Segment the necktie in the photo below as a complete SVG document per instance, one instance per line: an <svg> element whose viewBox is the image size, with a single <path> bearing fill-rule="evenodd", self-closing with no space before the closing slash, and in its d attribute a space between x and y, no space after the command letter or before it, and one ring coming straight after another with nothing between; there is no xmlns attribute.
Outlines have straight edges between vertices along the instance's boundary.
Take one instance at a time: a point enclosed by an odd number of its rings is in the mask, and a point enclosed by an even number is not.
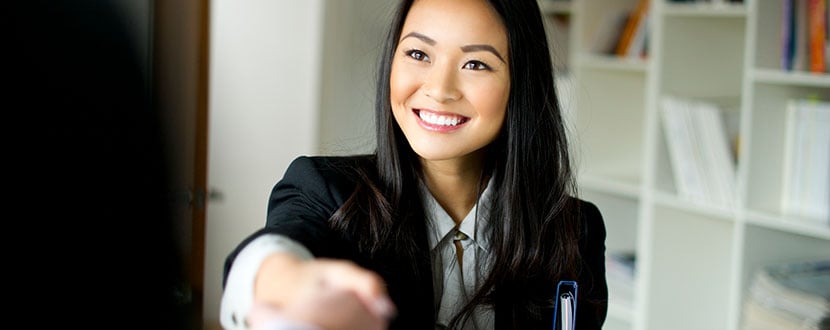
<svg viewBox="0 0 830 330"><path fill-rule="evenodd" d="M453 241L456 249L456 253L458 264L458 268L461 274L463 274L463 255L464 251L462 245L462 241L467 239L468 237L467 235L460 231L456 227L456 232ZM463 288L463 275L461 280Z"/></svg>
<svg viewBox="0 0 830 330"><path fill-rule="evenodd" d="M448 275L444 282L444 299L452 299L449 301L442 300L438 318L440 323L445 324L459 311L467 299L467 295L464 282L463 269L463 251L462 241L466 240L469 236L459 231L456 226L455 233L452 239L455 247L456 257L456 267Z"/></svg>

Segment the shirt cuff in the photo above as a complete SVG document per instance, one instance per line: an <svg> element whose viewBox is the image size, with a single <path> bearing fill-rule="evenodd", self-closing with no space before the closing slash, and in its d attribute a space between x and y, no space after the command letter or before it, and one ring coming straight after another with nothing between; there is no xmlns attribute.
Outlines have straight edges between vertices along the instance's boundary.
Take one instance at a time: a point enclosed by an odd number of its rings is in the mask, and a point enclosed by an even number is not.
<svg viewBox="0 0 830 330"><path fill-rule="evenodd" d="M283 235L267 234L255 239L242 249L235 259L229 272L226 285L223 293L220 308L220 323L225 330L249 330L246 320L254 301L254 287L257 273L263 261L271 254L283 252L291 253L304 260L308 260L314 258L309 250L299 243Z"/></svg>
<svg viewBox="0 0 830 330"><path fill-rule="evenodd" d="M275 317L254 330L324 330L314 325L300 323L279 317Z"/></svg>

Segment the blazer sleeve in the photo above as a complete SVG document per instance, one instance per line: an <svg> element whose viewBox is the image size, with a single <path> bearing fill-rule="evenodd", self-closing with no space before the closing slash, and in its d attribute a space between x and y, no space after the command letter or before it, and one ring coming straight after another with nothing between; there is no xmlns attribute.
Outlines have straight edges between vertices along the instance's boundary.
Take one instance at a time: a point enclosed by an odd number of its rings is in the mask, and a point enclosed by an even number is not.
<svg viewBox="0 0 830 330"><path fill-rule="evenodd" d="M344 198L350 190L343 179L339 177L337 173L326 158L301 156L292 161L281 180L274 185L270 194L267 206L267 216L265 226L245 238L228 256L225 261L223 275L223 288L235 259L241 250L257 237L267 234L277 234L289 237L304 246L315 256L336 256L341 245L337 243L340 239L329 226L328 222L331 215L343 204Z"/></svg>
<svg viewBox="0 0 830 330"><path fill-rule="evenodd" d="M580 247L583 261L582 271L579 277L579 294L581 298L577 306L577 328L582 329L601 329L607 316L608 292L605 271L605 249L606 231L602 215L597 207L593 203L582 201L581 213L583 220L583 236Z"/></svg>

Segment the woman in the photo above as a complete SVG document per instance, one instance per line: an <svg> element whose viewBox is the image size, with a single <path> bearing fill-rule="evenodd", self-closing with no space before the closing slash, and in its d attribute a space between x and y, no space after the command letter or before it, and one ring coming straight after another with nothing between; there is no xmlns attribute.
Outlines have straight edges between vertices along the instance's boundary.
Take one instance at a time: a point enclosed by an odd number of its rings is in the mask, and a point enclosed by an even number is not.
<svg viewBox="0 0 830 330"><path fill-rule="evenodd" d="M543 22L536 0L403 0L387 37L381 64L376 104L377 148L373 155L346 157L301 157L295 160L271 192L266 226L245 239L226 260L222 320L228 329L241 325L253 303L289 312L296 303L328 291L351 293L371 322L392 316L390 328L427 329L552 329L555 286L561 279L578 281L577 328L600 329L605 319L607 294L604 270L605 231L602 216L593 204L577 199L565 131L553 82L553 74ZM326 328L316 317L305 315L294 319Z"/></svg>

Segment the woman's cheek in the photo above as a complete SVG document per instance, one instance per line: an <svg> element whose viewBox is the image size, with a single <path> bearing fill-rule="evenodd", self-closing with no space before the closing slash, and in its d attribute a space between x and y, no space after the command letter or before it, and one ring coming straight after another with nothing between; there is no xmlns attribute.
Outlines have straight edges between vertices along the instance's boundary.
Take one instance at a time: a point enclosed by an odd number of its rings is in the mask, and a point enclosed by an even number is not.
<svg viewBox="0 0 830 330"><path fill-rule="evenodd" d="M393 106L398 105L403 105L418 89L419 74L418 70L414 70L403 65L399 66L394 66L390 78L390 96Z"/></svg>

